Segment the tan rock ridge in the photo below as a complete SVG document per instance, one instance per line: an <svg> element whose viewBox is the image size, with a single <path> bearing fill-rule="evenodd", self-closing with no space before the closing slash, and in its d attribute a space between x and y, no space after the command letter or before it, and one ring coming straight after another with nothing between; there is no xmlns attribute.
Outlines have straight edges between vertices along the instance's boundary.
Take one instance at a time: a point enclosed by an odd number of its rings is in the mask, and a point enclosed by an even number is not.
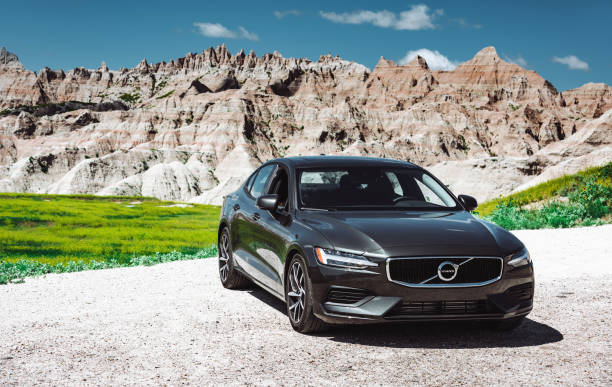
<svg viewBox="0 0 612 387"><path fill-rule="evenodd" d="M104 62L97 70L78 68L69 71L44 69L37 74L22 67L16 55L0 50L0 191L151 195L166 199L220 203L223 194L233 190L260 162L276 157L325 153L385 157L412 161L431 168L453 187L475 195L481 200L509 192L539 177L610 161L612 91L607 84L590 84L560 93L535 72L501 60L494 47L486 47L453 71L432 71L421 56L402 66L382 57L374 69L330 55L322 55L317 62L304 58L284 58L278 51L261 56L241 51L233 55L222 45L166 62L150 63L144 59L133 69L110 70Z"/></svg>

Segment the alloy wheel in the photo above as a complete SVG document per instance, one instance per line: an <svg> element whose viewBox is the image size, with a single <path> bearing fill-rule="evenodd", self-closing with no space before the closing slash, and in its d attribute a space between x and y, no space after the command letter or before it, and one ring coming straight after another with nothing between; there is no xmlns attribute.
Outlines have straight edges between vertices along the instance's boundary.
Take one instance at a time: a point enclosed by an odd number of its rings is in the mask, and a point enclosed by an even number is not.
<svg viewBox="0 0 612 387"><path fill-rule="evenodd" d="M290 289L288 293L288 297L289 305L288 310L290 317L294 323L298 323L301 321L305 308L305 300L306 292L304 287L305 281L305 275L302 267L298 261L294 261L290 269L289 276L289 281Z"/></svg>
<svg viewBox="0 0 612 387"><path fill-rule="evenodd" d="M224 283L227 281L229 272L229 262L230 254L229 243L229 239L228 235L225 231L221 237L219 256L219 273L221 281Z"/></svg>

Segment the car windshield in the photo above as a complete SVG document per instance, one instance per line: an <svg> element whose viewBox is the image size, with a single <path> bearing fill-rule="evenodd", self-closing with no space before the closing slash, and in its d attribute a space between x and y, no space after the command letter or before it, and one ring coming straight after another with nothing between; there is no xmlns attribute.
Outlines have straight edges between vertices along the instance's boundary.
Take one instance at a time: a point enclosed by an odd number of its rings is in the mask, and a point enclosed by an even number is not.
<svg viewBox="0 0 612 387"><path fill-rule="evenodd" d="M360 167L344 167L342 168L323 168L298 170L297 178L300 207L304 209L337 210L343 209L358 210L378 209L451 210L459 208L458 204L445 188L440 185L433 177L423 170L414 168Z"/></svg>

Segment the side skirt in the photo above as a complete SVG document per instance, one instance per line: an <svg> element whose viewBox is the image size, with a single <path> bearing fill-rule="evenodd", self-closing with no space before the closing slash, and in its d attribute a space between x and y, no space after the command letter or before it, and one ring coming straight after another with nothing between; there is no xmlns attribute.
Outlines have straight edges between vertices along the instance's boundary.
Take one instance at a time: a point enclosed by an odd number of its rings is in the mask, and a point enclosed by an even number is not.
<svg viewBox="0 0 612 387"><path fill-rule="evenodd" d="M240 267L237 266L233 268L238 271L243 275L253 282L258 286L272 295L276 297L284 303L286 303L286 301L284 295L280 294L273 289L254 278L248 274Z"/></svg>

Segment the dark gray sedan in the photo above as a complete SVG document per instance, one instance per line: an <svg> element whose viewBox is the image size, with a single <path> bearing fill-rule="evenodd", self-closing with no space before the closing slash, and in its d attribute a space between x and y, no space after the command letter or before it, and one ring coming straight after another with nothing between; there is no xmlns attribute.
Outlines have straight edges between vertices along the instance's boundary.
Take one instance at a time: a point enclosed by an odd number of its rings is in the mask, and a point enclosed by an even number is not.
<svg viewBox="0 0 612 387"><path fill-rule="evenodd" d="M517 238L502 228L474 217L469 213L477 207L476 199L466 195L455 196L439 181L424 169L413 164L394 160L357 157L316 156L285 158L269 161L258 168L238 190L225 198L219 226L219 275L225 288L239 288L255 283L286 303L289 319L294 329L300 332L315 332L327 324L444 320L483 320L500 329L516 328L531 310L534 291L534 274L529 252Z"/></svg>

